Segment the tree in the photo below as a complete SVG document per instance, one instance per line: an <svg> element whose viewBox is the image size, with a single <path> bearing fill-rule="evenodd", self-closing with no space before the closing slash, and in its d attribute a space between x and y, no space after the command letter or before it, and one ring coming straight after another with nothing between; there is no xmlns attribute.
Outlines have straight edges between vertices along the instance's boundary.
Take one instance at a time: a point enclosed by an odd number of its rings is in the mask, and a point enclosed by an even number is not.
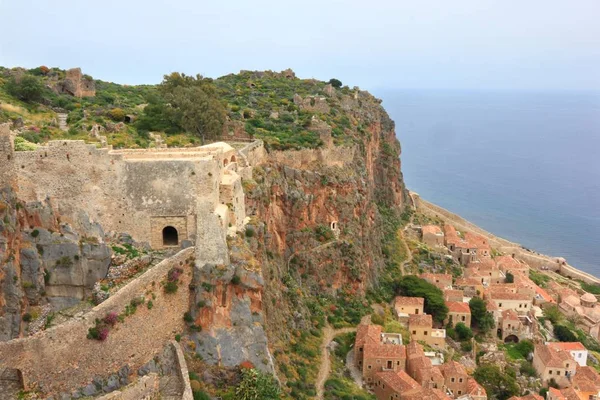
<svg viewBox="0 0 600 400"><path fill-rule="evenodd" d="M507 271L505 279L505 283L514 283L514 275L512 273L508 272Z"/></svg>
<svg viewBox="0 0 600 400"><path fill-rule="evenodd" d="M478 367L473 374L474 379L485 388L488 398L494 398L498 400L505 400L518 394L520 390L515 378L502 372L498 366L489 364Z"/></svg>
<svg viewBox="0 0 600 400"><path fill-rule="evenodd" d="M529 340L523 340L521 341L515 345L515 348L523 357L527 358L531 352L532 353L534 350L534 343Z"/></svg>
<svg viewBox="0 0 600 400"><path fill-rule="evenodd" d="M432 316L435 321L442 323L446 318L448 310L444 300L442 291L434 285L414 275L408 275L402 277L394 282L396 293L400 295L414 297L420 297L424 298L424 311Z"/></svg>
<svg viewBox="0 0 600 400"><path fill-rule="evenodd" d="M119 122L124 120L125 118L125 111L120 108L114 108L108 112L110 118L115 121Z"/></svg>
<svg viewBox="0 0 600 400"><path fill-rule="evenodd" d="M543 309L543 313L546 318L554 325L561 322L563 318L563 314L561 313L556 305L552 305Z"/></svg>
<svg viewBox="0 0 600 400"><path fill-rule="evenodd" d="M7 92L18 99L28 102L35 102L41 100L44 89L44 87L40 79L35 76L28 74L20 76L12 76L5 85Z"/></svg>
<svg viewBox="0 0 600 400"><path fill-rule="evenodd" d="M242 379L239 385L235 390L236 398L242 400L257 400L261 399L268 400L276 400L280 398L280 389L275 380L272 376L263 373L255 369L242 369Z"/></svg>
<svg viewBox="0 0 600 400"><path fill-rule="evenodd" d="M472 330L463 323L459 322L460 323L457 323L455 327L455 331L458 336L459 340L463 341L471 339L473 336Z"/></svg>
<svg viewBox="0 0 600 400"><path fill-rule="evenodd" d="M487 307L485 301L478 297L474 297L470 300L469 305L473 321L480 331L484 332L488 332L494 325L494 319L492 314L487 311Z"/></svg>
<svg viewBox="0 0 600 400"><path fill-rule="evenodd" d="M342 86L342 82L339 80L335 78L331 78L328 83L332 85L335 88L341 88Z"/></svg>
<svg viewBox="0 0 600 400"><path fill-rule="evenodd" d="M553 330L554 334L559 341L564 342L574 342L578 341L577 338L570 329L565 326L561 325L555 325Z"/></svg>

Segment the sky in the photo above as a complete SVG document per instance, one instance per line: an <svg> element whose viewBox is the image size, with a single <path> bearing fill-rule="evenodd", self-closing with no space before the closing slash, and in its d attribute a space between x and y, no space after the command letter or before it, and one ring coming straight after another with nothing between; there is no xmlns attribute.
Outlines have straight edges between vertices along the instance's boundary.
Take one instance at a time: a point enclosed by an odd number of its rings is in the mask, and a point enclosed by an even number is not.
<svg viewBox="0 0 600 400"><path fill-rule="evenodd" d="M300 2L264 0L63 0L0 0L0 66L33 68L42 65L65 68L78 66L97 79L129 84L158 83L164 74L175 71L217 77L242 70L282 70L291 67L299 77L326 80L335 77L349 85L370 89L410 88L437 89L574 90L600 90L600 0L594 0L345 0L304 0Z"/></svg>

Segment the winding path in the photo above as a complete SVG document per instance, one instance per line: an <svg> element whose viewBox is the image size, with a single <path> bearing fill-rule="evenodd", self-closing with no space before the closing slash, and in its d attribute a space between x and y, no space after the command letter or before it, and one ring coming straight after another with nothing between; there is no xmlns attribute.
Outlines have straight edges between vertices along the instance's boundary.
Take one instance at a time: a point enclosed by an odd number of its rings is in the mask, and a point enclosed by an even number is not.
<svg viewBox="0 0 600 400"><path fill-rule="evenodd" d="M315 385L317 394L317 399L322 400L324 393L324 385L330 373L331 367L331 362L330 362L328 346L335 337L341 334L355 332L357 328L355 327L351 327L336 329L334 330L328 323L323 332L323 340L320 346L321 354L321 361ZM361 320L361 324L366 324L370 323L370 315L366 315Z"/></svg>

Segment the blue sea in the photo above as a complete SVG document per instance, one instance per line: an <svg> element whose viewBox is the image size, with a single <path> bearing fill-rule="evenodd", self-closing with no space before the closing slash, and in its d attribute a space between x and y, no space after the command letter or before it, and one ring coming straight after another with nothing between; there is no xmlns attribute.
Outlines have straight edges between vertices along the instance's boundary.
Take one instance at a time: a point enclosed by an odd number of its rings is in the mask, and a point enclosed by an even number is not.
<svg viewBox="0 0 600 400"><path fill-rule="evenodd" d="M600 92L544 92L387 90L375 92L396 124L397 135L402 145L402 168L407 186L423 198L458 214L492 233L544 254L565 257L570 265L600 277Z"/></svg>

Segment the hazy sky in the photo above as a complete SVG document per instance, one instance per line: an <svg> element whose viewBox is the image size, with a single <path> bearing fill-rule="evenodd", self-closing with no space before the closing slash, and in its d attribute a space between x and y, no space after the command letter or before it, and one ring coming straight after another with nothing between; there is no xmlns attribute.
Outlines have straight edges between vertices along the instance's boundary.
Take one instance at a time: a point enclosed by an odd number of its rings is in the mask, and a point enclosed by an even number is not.
<svg viewBox="0 0 600 400"><path fill-rule="evenodd" d="M240 0L0 0L0 65L33 67L44 65L65 68L77 66L96 78L123 83L158 83L165 72L180 71L216 77L243 69L280 70L290 67L301 77L325 79L337 77L347 84L373 89L388 87L415 88L600 89L600 0L369 0L306 0L302 1Z"/></svg>

